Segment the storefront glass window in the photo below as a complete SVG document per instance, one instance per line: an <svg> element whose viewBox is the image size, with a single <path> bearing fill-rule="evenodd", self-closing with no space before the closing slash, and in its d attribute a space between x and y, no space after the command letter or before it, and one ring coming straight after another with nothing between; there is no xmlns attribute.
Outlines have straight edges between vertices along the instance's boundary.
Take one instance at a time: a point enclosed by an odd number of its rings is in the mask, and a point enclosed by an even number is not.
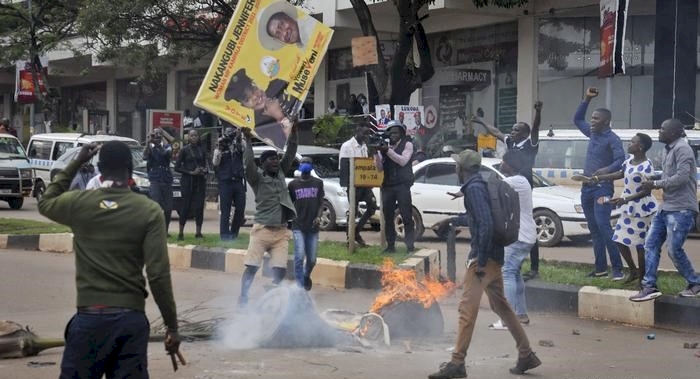
<svg viewBox="0 0 700 379"><path fill-rule="evenodd" d="M651 128L652 117L653 87L654 35L655 16L628 16L626 38L623 53L626 70L626 74L615 76L612 80L612 94L605 94L606 80L597 78L600 56L600 22L598 17L561 18L543 18L539 20L538 47L538 63L539 97L545 104L543 115L543 128L551 126L555 128L574 128L572 116L583 95L585 88L592 86L600 88L600 95L591 106L606 107L606 96L610 96L614 128Z"/></svg>

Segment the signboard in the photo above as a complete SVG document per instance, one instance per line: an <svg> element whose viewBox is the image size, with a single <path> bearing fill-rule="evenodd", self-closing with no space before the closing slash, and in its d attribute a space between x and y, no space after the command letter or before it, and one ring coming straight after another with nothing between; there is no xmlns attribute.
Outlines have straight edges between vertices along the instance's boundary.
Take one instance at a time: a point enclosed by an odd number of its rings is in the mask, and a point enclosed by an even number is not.
<svg viewBox="0 0 700 379"><path fill-rule="evenodd" d="M372 157L365 158L361 157L354 158L354 175L355 187L380 187L382 183L384 174L378 170Z"/></svg>
<svg viewBox="0 0 700 379"><path fill-rule="evenodd" d="M600 0L600 36L601 40L600 61L598 73L599 78L611 77L619 73L624 73L625 70L623 57L622 57L626 24L626 18L629 0Z"/></svg>
<svg viewBox="0 0 700 379"><path fill-rule="evenodd" d="M360 37L352 38L351 43L352 48L353 66L363 66L367 65L378 64L377 45L377 41L375 37L371 36L367 36L365 37Z"/></svg>
<svg viewBox="0 0 700 379"><path fill-rule="evenodd" d="M157 128L172 128L175 132L175 137L183 138L183 112L174 110L161 110L149 109L147 112L147 131L150 132Z"/></svg>
<svg viewBox="0 0 700 379"><path fill-rule="evenodd" d="M291 129L292 121L299 112L328 47L333 31L300 9L284 1L270 0L240 0L238 4L194 101L195 105L208 111L237 126L252 128L259 138L275 148L283 148Z"/></svg>
<svg viewBox="0 0 700 379"><path fill-rule="evenodd" d="M48 93L43 79L47 74L48 57L38 58L38 57L32 61L16 61L16 75L15 102L22 104L26 104L35 103L37 100L35 93L40 92L44 94ZM39 87L39 91L35 91L35 83L32 76L32 64L37 75L37 82Z"/></svg>

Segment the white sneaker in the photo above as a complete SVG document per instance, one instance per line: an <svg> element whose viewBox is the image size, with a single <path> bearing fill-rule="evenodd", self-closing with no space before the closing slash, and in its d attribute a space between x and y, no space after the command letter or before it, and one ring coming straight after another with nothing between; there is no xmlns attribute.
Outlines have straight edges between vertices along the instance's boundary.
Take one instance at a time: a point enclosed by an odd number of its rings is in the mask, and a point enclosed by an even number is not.
<svg viewBox="0 0 700 379"><path fill-rule="evenodd" d="M508 330L508 328L504 325L500 319L495 322L489 325L489 329L492 330Z"/></svg>

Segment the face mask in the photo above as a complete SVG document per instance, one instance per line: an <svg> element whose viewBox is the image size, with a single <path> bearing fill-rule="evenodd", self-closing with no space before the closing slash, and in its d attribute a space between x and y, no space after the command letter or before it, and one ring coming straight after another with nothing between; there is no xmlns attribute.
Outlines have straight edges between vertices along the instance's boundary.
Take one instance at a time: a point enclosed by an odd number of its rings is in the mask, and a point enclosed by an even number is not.
<svg viewBox="0 0 700 379"><path fill-rule="evenodd" d="M305 163L301 163L299 167L300 172L306 174L310 173L312 171L313 167L312 163L304 162Z"/></svg>

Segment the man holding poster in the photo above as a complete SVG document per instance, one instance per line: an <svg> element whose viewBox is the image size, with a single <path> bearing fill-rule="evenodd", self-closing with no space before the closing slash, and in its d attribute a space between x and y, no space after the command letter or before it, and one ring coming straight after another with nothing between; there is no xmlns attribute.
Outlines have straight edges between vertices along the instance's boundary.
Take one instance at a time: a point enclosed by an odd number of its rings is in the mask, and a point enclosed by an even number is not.
<svg viewBox="0 0 700 379"><path fill-rule="evenodd" d="M286 143L293 120L298 114L328 47L333 31L296 7L284 1L274 0L240 0L238 4L196 97L194 104L237 126L253 129L257 137L273 147L283 148Z"/></svg>

